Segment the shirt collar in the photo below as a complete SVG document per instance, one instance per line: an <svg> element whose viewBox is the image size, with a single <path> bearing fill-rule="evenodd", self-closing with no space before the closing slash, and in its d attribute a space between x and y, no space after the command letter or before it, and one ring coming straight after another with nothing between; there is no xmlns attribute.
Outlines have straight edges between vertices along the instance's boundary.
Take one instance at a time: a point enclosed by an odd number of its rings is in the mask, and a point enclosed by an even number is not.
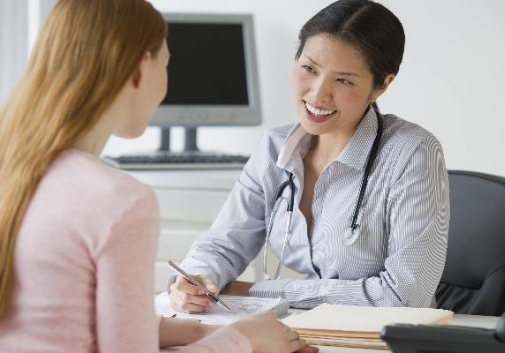
<svg viewBox="0 0 505 353"><path fill-rule="evenodd" d="M333 163L338 162L345 164L357 170L364 170L369 153L376 135L378 127L377 116L373 108L369 108L354 134L351 138L342 152ZM304 157L310 147L312 136L303 129L299 122L289 132L281 149L276 163L278 167L286 170L293 171L297 166L296 160Z"/></svg>
<svg viewBox="0 0 505 353"><path fill-rule="evenodd" d="M302 159L309 150L311 143L312 135L308 134L302 127L300 123L297 123L289 132L279 153L276 165L280 168L293 172L297 167L299 163L296 163L298 158Z"/></svg>
<svg viewBox="0 0 505 353"><path fill-rule="evenodd" d="M378 125L377 116L373 108L369 108L368 112L365 115L354 134L336 160L358 170L364 170L372 146L378 130Z"/></svg>

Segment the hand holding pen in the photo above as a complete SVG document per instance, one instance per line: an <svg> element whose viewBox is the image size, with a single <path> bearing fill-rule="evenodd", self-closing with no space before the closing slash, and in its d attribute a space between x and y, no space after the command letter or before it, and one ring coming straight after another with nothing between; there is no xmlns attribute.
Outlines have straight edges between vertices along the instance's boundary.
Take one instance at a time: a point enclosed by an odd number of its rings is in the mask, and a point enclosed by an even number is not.
<svg viewBox="0 0 505 353"><path fill-rule="evenodd" d="M171 261L169 260L167 263L187 281L192 285L199 288L203 290L206 296L214 303L218 305L227 311L231 313L231 310L221 298L217 295L213 293L209 290L194 276L188 273Z"/></svg>

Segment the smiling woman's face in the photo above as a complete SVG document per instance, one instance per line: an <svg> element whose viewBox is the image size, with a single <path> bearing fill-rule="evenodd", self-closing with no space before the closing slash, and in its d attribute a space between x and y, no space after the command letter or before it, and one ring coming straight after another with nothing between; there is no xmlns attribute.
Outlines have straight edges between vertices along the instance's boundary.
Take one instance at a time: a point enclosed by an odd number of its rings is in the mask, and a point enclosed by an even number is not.
<svg viewBox="0 0 505 353"><path fill-rule="evenodd" d="M297 108L301 125L309 133L316 135L330 134L340 130L354 131L369 106L383 91L373 87L373 76L363 55L356 47L341 39L336 39L327 34L319 34L308 38L301 54L295 64L292 75L292 83Z"/></svg>

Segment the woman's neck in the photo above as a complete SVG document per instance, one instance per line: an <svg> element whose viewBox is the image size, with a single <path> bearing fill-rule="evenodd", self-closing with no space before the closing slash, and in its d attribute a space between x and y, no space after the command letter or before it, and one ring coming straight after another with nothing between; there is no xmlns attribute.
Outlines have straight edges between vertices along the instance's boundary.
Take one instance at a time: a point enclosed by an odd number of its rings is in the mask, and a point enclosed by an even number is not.
<svg viewBox="0 0 505 353"><path fill-rule="evenodd" d="M98 121L98 123L89 131L80 137L76 142L73 147L80 150L90 153L98 158L102 152L105 146L108 141L114 130L114 121L116 121L114 111L110 110L103 114Z"/></svg>
<svg viewBox="0 0 505 353"><path fill-rule="evenodd" d="M334 161L341 153L353 135L350 133L342 133L340 134L328 134L316 136L315 137L311 148L312 160L314 164L319 166L318 170L322 167L322 169Z"/></svg>

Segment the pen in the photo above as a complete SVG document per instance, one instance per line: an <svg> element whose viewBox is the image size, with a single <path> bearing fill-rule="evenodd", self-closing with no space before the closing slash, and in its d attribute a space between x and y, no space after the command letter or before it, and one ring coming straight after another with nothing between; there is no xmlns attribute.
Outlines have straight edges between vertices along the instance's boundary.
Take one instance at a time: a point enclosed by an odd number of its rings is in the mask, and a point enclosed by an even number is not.
<svg viewBox="0 0 505 353"><path fill-rule="evenodd" d="M168 265L170 266L177 272L181 275L189 282L194 286L202 288L205 292L206 295L210 300L229 312L233 311L218 297L218 296L211 292L193 276L189 274L170 260L167 261Z"/></svg>

